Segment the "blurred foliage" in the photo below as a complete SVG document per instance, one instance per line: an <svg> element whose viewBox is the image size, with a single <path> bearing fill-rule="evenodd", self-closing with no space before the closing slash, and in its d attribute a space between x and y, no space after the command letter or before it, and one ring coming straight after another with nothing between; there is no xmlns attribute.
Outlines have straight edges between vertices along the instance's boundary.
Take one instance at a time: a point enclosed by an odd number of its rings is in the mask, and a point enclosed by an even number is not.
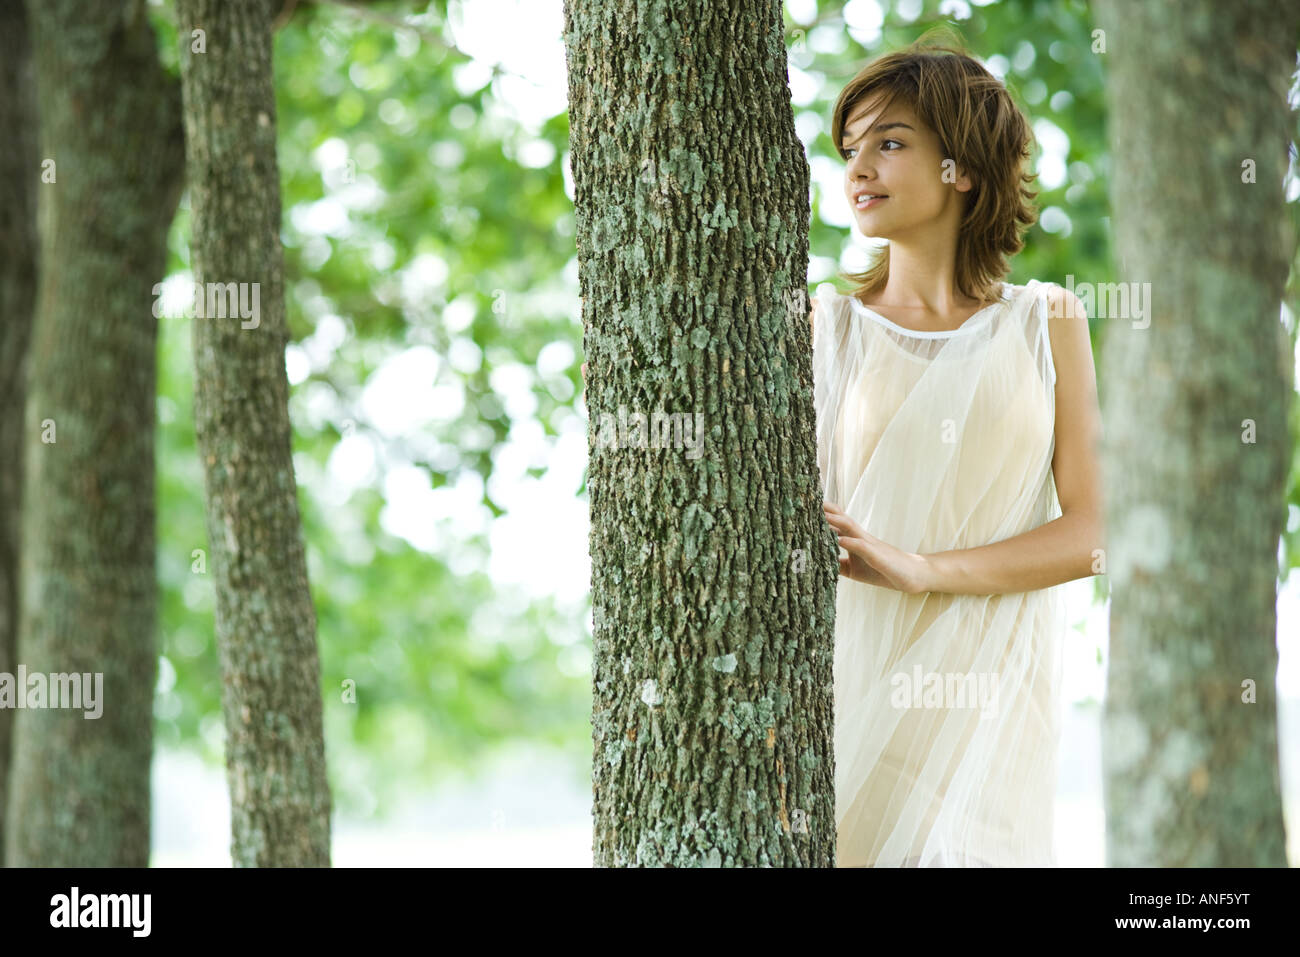
<svg viewBox="0 0 1300 957"><path fill-rule="evenodd" d="M446 767L470 767L509 739L561 747L582 782L590 773L589 602L579 610L524 598L488 576L488 536L440 519L430 548L401 537L402 516L384 518L390 470L416 467L434 488L481 484L485 522L503 511L490 480L502 449L523 428L552 438L578 421L580 325L572 200L566 193L567 117L562 113L527 128L504 106L496 79L445 39L448 0L428 4L368 4L375 18L339 5L298 3L275 38L278 120L295 453L312 588L318 615L330 774L338 809L361 814L387 811L404 787L425 787ZM1012 280L1116 282L1107 217L1109 171L1101 58L1093 54L1089 8L1079 0L1009 0L980 4L912 0L888 5L879 35L865 48L845 26L842 3L786 3L795 117L816 174L843 165L829 138L830 110L841 87L870 57L909 43L938 22L952 22L971 51L1001 75L1041 136L1068 143L1065 181L1037 197L1042 217L1013 263ZM206 549L201 475L194 441L189 319L160 319L158 456L162 655L157 711L158 742L200 748L215 761L223 738L210 574L195 573L195 549ZM372 420L360 396L377 369L396 356L434 352L435 390L414 395L416 426L396 431ZM822 221L821 212L846 200L814 186L809 279L813 287L845 267L850 229ZM189 206L184 202L172 232L170 273L188 278ZM178 44L171 5L151 0L165 62L176 70ZM1290 490L1289 565L1300 564L1300 450ZM363 480L340 490L338 466L371 459ZM503 395L503 384L524 376L532 402ZM561 362L537 363L543 349L558 342ZM344 683L355 682L356 704L344 703ZM418 29L407 30L377 18L405 19ZM546 469L543 457L530 463L529 475ZM1300 438L1300 408L1291 423Z"/></svg>
<svg viewBox="0 0 1300 957"><path fill-rule="evenodd" d="M399 788L425 787L448 767L471 768L505 741L527 740L564 749L579 782L590 779L590 690L584 610L522 599L488 577L488 536L444 519L415 538L435 537L438 546L426 552L384 528L385 475L399 467L423 469L433 489L456 484L465 472L479 477L484 524L504 511L492 498L493 462L522 420L535 422L551 437L575 414L581 329L575 318L573 214L561 171L569 131L564 113L545 121L538 137L514 124L457 50L435 42L446 16L444 2L423 13L418 34L333 6L301 4L276 36L275 59L287 307L298 367L310 372L291 389L295 460L319 637L331 785L340 811L383 814L400 798ZM158 743L200 747L215 761L223 739L211 574L195 573L195 549L206 549L201 473L194 440L189 319L163 317L159 353L159 561L163 665L156 710ZM412 412L418 427L402 435L369 420L362 392L382 363L412 348L456 359L435 366L437 407ZM535 410L525 417L493 385L495 369L528 369ZM347 439L343 457L374 458L361 487L340 490L330 460ZM172 232L170 273L188 278L189 203L185 200ZM538 373L538 352L554 342L568 342L568 369ZM178 62L171 8L154 10L172 69ZM394 515L390 529L415 520Z"/></svg>

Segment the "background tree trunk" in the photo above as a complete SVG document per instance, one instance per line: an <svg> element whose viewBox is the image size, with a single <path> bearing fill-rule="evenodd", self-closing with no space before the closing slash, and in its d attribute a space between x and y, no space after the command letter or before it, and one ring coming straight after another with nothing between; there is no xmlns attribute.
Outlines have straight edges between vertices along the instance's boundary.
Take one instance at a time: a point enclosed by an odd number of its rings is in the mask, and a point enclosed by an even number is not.
<svg viewBox="0 0 1300 957"><path fill-rule="evenodd" d="M1096 26L1105 31L1115 231L1123 281L1150 284L1150 328L1135 328L1131 316L1107 317L1104 350L1107 390L1103 446L1112 591L1109 680L1102 728L1109 866L1286 866L1276 730L1276 590L1289 450L1287 419L1293 361L1279 314L1294 239L1286 228L1283 188L1289 137L1286 95L1296 56L1296 6L1260 0L1230 4L1199 0L1179 4L1175 15L1160 5L1099 0ZM1255 182L1243 183L1243 162L1255 164ZM1248 681L1258 700L1243 704Z"/></svg>
<svg viewBox="0 0 1300 957"><path fill-rule="evenodd" d="M39 181L40 283L32 343L25 433L26 453L19 660L31 672L103 673L101 718L87 719L83 710L23 710L16 712L7 825L7 862L19 866L146 866L149 859L152 704L156 665L156 599L154 501L155 345L152 287L164 276L166 235L179 197L183 173L178 86L162 72L144 2L84 4L78 0L40 0L28 6L38 96L39 158L54 161L54 182Z"/></svg>
<svg viewBox="0 0 1300 957"><path fill-rule="evenodd" d="M228 777L231 791L234 865L239 866L329 866L330 798L326 771L315 614L308 583L293 464L284 350L288 337L283 294L283 259L279 235L281 216L270 25L279 3L179 0L185 123L193 221L192 262L196 282L258 284L260 316L194 319L196 436L205 473L208 535L216 588L216 625L222 672ZM202 30L207 52L192 52L194 30Z"/></svg>
<svg viewBox="0 0 1300 957"><path fill-rule="evenodd" d="M838 548L824 516L816 456L807 289L809 171L790 108L780 1L642 3L634 20L626 4L605 0L568 0L565 5L571 140L588 374L594 625L594 855L597 866L830 866L835 858L832 659ZM704 440L701 456L682 448L602 447L602 413L614 424L626 413L702 415Z"/></svg>
<svg viewBox="0 0 1300 957"><path fill-rule="evenodd" d="M35 208L39 169L36 144L35 90L24 0L0 0L0 129L7 147L0 149L0 673L15 674L17 658L19 575L24 411L26 395L26 361L36 294L37 241ZM5 860L5 814L14 710L0 707L0 865Z"/></svg>

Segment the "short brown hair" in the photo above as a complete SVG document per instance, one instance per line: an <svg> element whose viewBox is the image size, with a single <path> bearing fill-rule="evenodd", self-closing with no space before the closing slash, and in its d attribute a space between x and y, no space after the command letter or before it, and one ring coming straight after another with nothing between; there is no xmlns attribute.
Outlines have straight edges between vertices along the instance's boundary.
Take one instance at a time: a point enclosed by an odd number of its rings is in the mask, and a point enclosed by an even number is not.
<svg viewBox="0 0 1300 957"><path fill-rule="evenodd" d="M1037 194L1026 187L1036 177L1025 166L1033 139L1029 124L1002 82L965 51L955 46L927 43L924 38L902 50L885 54L868 63L842 90L833 109L831 135L838 153L847 161L842 143L843 128L851 110L861 102L884 97L877 121L897 98L912 110L919 120L936 132L942 151L973 179L958 234L955 277L959 293L982 301L995 301L1009 269L1007 257L1023 249L1023 232L1038 219L1032 200ZM886 245L865 272L841 276L857 284L852 294L861 298L884 289L889 273L889 250Z"/></svg>

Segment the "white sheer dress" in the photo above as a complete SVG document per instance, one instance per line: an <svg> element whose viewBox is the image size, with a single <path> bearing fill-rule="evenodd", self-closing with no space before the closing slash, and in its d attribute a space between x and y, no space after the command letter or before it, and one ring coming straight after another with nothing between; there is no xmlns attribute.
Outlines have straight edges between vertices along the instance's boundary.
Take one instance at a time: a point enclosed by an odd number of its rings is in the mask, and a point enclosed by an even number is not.
<svg viewBox="0 0 1300 957"><path fill-rule="evenodd" d="M1053 808L1059 727L1060 643L1065 629L1059 587L1001 595L909 594L839 578L834 663L837 854L838 866L1053 866ZM1055 376L1047 330L1047 284L1031 280L1025 287L1004 283L1000 301L976 313L955 331L926 333L906 329L826 284L819 288L814 324L814 368L819 464L825 497L855 519L868 533L904 550L925 553L981 546L1026 532L1061 515L1050 465L1054 448Z"/></svg>

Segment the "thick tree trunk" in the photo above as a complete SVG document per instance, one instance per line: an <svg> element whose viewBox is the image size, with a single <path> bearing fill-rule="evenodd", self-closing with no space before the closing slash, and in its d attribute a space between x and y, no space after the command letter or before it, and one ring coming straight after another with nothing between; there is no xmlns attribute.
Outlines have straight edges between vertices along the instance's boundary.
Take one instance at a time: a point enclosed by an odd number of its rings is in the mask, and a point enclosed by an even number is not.
<svg viewBox="0 0 1300 957"><path fill-rule="evenodd" d="M24 412L26 393L26 362L36 295L37 241L35 208L39 169L37 158L35 88L24 0L0 0L0 132L7 146L0 150L0 674L14 674L17 663L18 608ZM5 860L5 814L14 710L0 707L0 865Z"/></svg>
<svg viewBox="0 0 1300 957"><path fill-rule="evenodd" d="M7 862L19 866L146 866L149 858L152 703L156 666L156 594L154 508L155 334L152 288L164 274L166 234L179 196L184 168L177 85L162 72L143 2L85 4L77 0L34 0L28 7L38 95L39 155L44 166L24 174L39 177L40 285L30 356L30 378L24 437L26 448L19 659L29 673L102 673L101 717L90 719L84 709L30 709L17 711L7 819Z"/></svg>
<svg viewBox="0 0 1300 957"><path fill-rule="evenodd" d="M281 219L270 25L279 3L178 0L186 136L193 222L192 263L196 283L238 284L251 314L194 319L196 436L205 472L208 535L216 588L216 626L222 673L228 776L232 801L233 859L235 866L329 866L330 800L326 771L315 614L308 583L293 466L284 352L288 334L283 295L283 261L279 233ZM195 30L206 50L195 53Z"/></svg>
<svg viewBox="0 0 1300 957"><path fill-rule="evenodd" d="M792 121L779 0L652 2L631 7L611 0L567 0L565 7L572 150L589 383L594 632L594 855L597 866L830 866L834 860L832 659L838 548L823 513L816 454L807 294L808 166ZM645 446L636 447L632 415L679 415L669 448L652 447L660 438L652 421ZM624 412L630 433L617 434Z"/></svg>
<svg viewBox="0 0 1300 957"><path fill-rule="evenodd" d="M1106 389L1104 453L1112 594L1109 676L1103 736L1108 863L1112 866L1286 866L1276 725L1276 589L1289 451L1287 422L1292 360L1279 312L1294 240L1286 228L1283 188L1289 138L1286 95L1296 56L1296 6L1264 0L1225 4L1212 0L1188 0L1174 14L1158 4L1099 1L1096 26L1105 32L1116 238L1125 283L1149 284L1149 316L1106 316L1104 353Z"/></svg>

